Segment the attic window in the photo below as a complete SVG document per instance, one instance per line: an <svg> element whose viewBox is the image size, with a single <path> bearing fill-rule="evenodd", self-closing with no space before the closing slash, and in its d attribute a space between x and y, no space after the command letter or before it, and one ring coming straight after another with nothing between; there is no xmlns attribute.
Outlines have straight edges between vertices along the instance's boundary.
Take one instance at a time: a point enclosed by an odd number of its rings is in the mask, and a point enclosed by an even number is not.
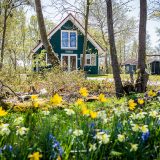
<svg viewBox="0 0 160 160"><path fill-rule="evenodd" d="M62 30L61 33L61 48L64 49L77 49L77 32L75 31Z"/></svg>

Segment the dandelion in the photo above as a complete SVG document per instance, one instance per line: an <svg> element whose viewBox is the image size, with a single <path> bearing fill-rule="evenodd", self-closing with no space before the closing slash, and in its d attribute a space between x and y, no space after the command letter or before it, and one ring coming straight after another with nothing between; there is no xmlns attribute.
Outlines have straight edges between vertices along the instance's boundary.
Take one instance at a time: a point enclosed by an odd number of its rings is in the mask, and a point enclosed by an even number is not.
<svg viewBox="0 0 160 160"><path fill-rule="evenodd" d="M103 103L104 103L108 101L106 97L105 99L105 95L101 93L98 97L98 100Z"/></svg>
<svg viewBox="0 0 160 160"><path fill-rule="evenodd" d="M18 135L22 136L26 134L28 130L28 128L23 127L19 128L16 132L16 135Z"/></svg>
<svg viewBox="0 0 160 160"><path fill-rule="evenodd" d="M97 112L91 111L90 112L91 119L92 117L93 119L97 118Z"/></svg>
<svg viewBox="0 0 160 160"><path fill-rule="evenodd" d="M73 135L77 137L78 136L84 135L83 134L83 130L79 130L77 128L73 133Z"/></svg>
<svg viewBox="0 0 160 160"><path fill-rule="evenodd" d="M150 117L156 118L158 114L157 111L150 111L149 114Z"/></svg>
<svg viewBox="0 0 160 160"><path fill-rule="evenodd" d="M63 109L65 110L67 115L72 115L76 113L72 110L74 109Z"/></svg>
<svg viewBox="0 0 160 160"><path fill-rule="evenodd" d="M144 125L140 127L141 131L144 133L148 132L148 125Z"/></svg>
<svg viewBox="0 0 160 160"><path fill-rule="evenodd" d="M125 135L122 134L118 134L118 141L123 142L125 141Z"/></svg>
<svg viewBox="0 0 160 160"><path fill-rule="evenodd" d="M60 105L62 102L62 97L57 94L55 94L50 100L50 102L54 105Z"/></svg>
<svg viewBox="0 0 160 160"><path fill-rule="evenodd" d="M38 95L31 95L31 100L33 101L38 99Z"/></svg>
<svg viewBox="0 0 160 160"><path fill-rule="evenodd" d="M131 144L133 143L130 144L131 146L130 152L135 151L137 151L138 147L138 144Z"/></svg>
<svg viewBox="0 0 160 160"><path fill-rule="evenodd" d="M90 146L89 150L90 152L93 151L94 152L97 148L96 149L96 144L91 144L90 142L89 146Z"/></svg>
<svg viewBox="0 0 160 160"><path fill-rule="evenodd" d="M81 98L77 99L76 104L77 105L82 105L84 103L83 99L79 99Z"/></svg>
<svg viewBox="0 0 160 160"><path fill-rule="evenodd" d="M157 95L156 92L155 92L152 90L151 90L148 92L148 96L153 97L155 97Z"/></svg>
<svg viewBox="0 0 160 160"><path fill-rule="evenodd" d="M8 111L7 113L6 111L1 108L3 107L0 107L0 117L7 115Z"/></svg>
<svg viewBox="0 0 160 160"><path fill-rule="evenodd" d="M133 111L134 110L136 105L138 104L133 101L135 100L130 99L128 103L129 107L129 109Z"/></svg>
<svg viewBox="0 0 160 160"><path fill-rule="evenodd" d="M81 87L83 88L80 88L79 93L82 95L80 96L87 97L88 95L88 91L85 87Z"/></svg>
<svg viewBox="0 0 160 160"><path fill-rule="evenodd" d="M142 105L143 103L144 105L144 99L140 99L139 97L138 102L138 104Z"/></svg>
<svg viewBox="0 0 160 160"><path fill-rule="evenodd" d="M3 124L3 122L0 126L0 135L4 136L5 135L9 135L10 133L9 124Z"/></svg>
<svg viewBox="0 0 160 160"><path fill-rule="evenodd" d="M139 131L140 126L137 124L131 124L132 126L132 130L135 132Z"/></svg>
<svg viewBox="0 0 160 160"><path fill-rule="evenodd" d="M30 160L40 160L38 159L42 158L42 154L39 154L39 152L34 152L34 153L28 156L29 159L30 157Z"/></svg>

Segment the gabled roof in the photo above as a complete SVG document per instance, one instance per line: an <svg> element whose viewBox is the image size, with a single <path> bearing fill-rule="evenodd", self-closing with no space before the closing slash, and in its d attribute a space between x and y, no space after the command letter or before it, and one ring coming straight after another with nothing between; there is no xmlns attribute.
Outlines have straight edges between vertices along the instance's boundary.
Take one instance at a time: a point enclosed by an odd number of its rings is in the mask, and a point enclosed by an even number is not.
<svg viewBox="0 0 160 160"><path fill-rule="evenodd" d="M132 59L126 59L128 60L124 61L122 65L127 65L128 64L133 65L137 65L138 64L138 60L134 58L130 58Z"/></svg>
<svg viewBox="0 0 160 160"><path fill-rule="evenodd" d="M85 32L84 28L78 20L70 13L67 17L63 20L52 30L51 31L48 35L48 39L49 39L64 25L69 19L84 35L85 33ZM101 53L105 53L105 51L92 37L88 32L87 37L87 38L97 50ZM43 45L41 41L40 43L36 45L36 46L33 50L34 53Z"/></svg>

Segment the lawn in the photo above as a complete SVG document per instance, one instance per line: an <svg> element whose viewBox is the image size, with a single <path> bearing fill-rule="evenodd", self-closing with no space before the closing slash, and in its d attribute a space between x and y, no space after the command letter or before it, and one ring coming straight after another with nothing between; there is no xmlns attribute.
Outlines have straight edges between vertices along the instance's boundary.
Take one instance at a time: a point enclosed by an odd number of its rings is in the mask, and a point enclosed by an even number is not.
<svg viewBox="0 0 160 160"><path fill-rule="evenodd" d="M87 77L98 78L102 78L113 79L113 74L106 74L104 75L87 75ZM150 75L149 77L149 81L154 81L155 82L160 81L160 75ZM128 74L121 74L122 81L123 80L128 80L129 77L130 79L130 75ZM134 74L134 79L136 79L136 74Z"/></svg>
<svg viewBox="0 0 160 160"><path fill-rule="evenodd" d="M89 160L120 159L128 159L132 160L139 159L143 160L158 159L160 158L160 115L159 111L160 107L159 96L159 92L150 91L145 94L133 95L121 99L117 99L114 97L107 97L103 94L94 97L91 101L87 101L90 93L86 88L81 88L78 93L80 97L71 102L66 102L59 94L55 94L43 103L41 102L41 98L36 95L32 95L31 99L26 106L22 105L13 106L12 108L0 108L0 159L4 160L9 159L21 160L27 159L36 160L40 159L77 160Z"/></svg>

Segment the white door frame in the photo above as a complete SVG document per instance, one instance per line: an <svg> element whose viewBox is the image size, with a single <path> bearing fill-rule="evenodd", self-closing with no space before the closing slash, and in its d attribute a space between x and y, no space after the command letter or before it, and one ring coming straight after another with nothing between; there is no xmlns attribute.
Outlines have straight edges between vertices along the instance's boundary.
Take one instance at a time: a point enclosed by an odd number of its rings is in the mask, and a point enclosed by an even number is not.
<svg viewBox="0 0 160 160"><path fill-rule="evenodd" d="M77 69L77 54L61 54L61 67L63 67L63 61L62 60L63 56L68 56L68 70L70 73L70 67L71 69L70 64L70 58L71 56L75 56L76 58L76 71Z"/></svg>

